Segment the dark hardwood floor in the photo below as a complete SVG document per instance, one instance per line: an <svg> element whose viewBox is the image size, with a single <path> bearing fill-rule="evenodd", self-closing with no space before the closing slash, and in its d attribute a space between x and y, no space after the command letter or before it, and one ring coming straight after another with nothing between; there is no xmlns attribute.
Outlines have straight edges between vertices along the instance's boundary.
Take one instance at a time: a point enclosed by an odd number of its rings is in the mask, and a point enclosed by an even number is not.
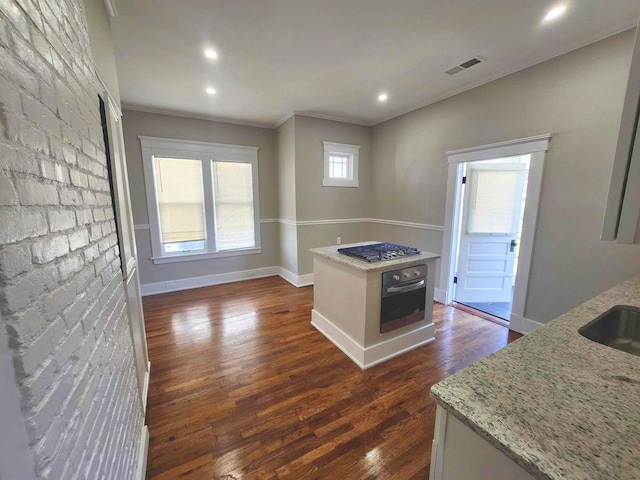
<svg viewBox="0 0 640 480"><path fill-rule="evenodd" d="M148 479L377 479L427 479L436 408L428 393L432 384L513 341L520 336L506 328L450 307L435 304L436 341L363 372L309 323L314 294L311 286L297 289L278 277L273 277L143 298L151 368L147 421L150 432Z"/></svg>

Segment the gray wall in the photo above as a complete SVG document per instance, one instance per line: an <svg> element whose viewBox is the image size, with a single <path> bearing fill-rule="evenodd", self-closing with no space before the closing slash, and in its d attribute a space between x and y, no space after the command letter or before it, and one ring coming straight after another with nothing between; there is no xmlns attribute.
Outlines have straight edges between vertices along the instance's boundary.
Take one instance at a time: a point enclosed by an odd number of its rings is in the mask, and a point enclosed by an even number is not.
<svg viewBox="0 0 640 480"><path fill-rule="evenodd" d="M371 128L346 123L295 115L295 170L296 192L296 217L298 221L355 218L365 218L369 217L371 146ZM313 260L310 248L336 244L336 237L341 237L343 244L368 240L367 223L346 223L348 224L308 225L298 225L297 231L298 271L300 275L313 273ZM359 188L322 187L324 172L324 152L323 141L341 143L360 146L359 159Z"/></svg>
<svg viewBox="0 0 640 480"><path fill-rule="evenodd" d="M354 218L368 217L370 194L369 186L371 155L371 128L357 125L296 115L295 120L295 169L297 221L312 220ZM322 187L324 172L324 154L323 141L348 144L360 146L359 161L359 188L340 187Z"/></svg>
<svg viewBox="0 0 640 480"><path fill-rule="evenodd" d="M145 192L142 157L139 135L259 147L258 166L260 197L260 216L264 219L278 218L278 203L277 170L275 154L275 130L262 128L135 111L124 109L123 114L123 125L125 146L134 220L135 225L148 225L148 213ZM277 223L261 223L261 239L262 253L233 257L155 265L151 261L150 233L148 229L136 228L136 238L141 284L147 284L208 275L275 266L279 264L279 235Z"/></svg>
<svg viewBox="0 0 640 480"><path fill-rule="evenodd" d="M110 20L103 0L84 0L84 9L88 27L88 31L94 65L99 74L115 101L120 105L120 96L115 57Z"/></svg>
<svg viewBox="0 0 640 480"><path fill-rule="evenodd" d="M632 51L633 32L629 31L378 125L374 128L371 186L373 216L440 225L444 223L447 172L446 151L545 133L553 135L546 162L525 316L531 320L546 322L640 270L640 248L599 241L599 236ZM428 248L436 251L442 241L432 237Z"/></svg>
<svg viewBox="0 0 640 480"><path fill-rule="evenodd" d="M295 125L296 119L292 116L276 130L276 146L278 181L279 218L294 223L279 223L279 235L280 243L279 250L280 266L294 274L298 275L297 240L297 229L295 225L296 215L296 185L295 178L296 164L295 149Z"/></svg>
<svg viewBox="0 0 640 480"><path fill-rule="evenodd" d="M2 429L2 440L24 445L24 437L13 436L23 422L29 450L13 457L17 475L33 469L37 478L134 478L144 418L139 396L122 279L99 112L98 94L102 90L95 75L83 7L80 1L32 2L5 0L0 15L0 119L0 344L1 362L10 355L13 361L2 366L11 369L12 388L0 388L0 405L15 404L17 392L20 409L10 430ZM91 0L87 5L99 13L99 0ZM7 370L2 369L2 383L6 381Z"/></svg>

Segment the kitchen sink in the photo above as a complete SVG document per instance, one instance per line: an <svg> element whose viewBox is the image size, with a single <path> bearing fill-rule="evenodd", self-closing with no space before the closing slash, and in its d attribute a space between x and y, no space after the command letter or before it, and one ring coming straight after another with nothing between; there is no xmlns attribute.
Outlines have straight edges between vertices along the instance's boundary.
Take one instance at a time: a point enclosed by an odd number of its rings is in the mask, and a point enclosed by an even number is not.
<svg viewBox="0 0 640 480"><path fill-rule="evenodd" d="M640 308L629 306L619 305L613 307L586 325L579 329L579 333L588 339L606 346L638 356L640 356Z"/></svg>

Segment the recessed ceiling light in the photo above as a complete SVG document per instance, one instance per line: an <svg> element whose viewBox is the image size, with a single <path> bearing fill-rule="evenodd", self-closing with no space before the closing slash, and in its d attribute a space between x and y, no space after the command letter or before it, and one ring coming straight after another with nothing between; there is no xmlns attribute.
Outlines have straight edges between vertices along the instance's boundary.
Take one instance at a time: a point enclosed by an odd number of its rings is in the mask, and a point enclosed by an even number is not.
<svg viewBox="0 0 640 480"><path fill-rule="evenodd" d="M382 93L377 96L378 101L383 102L387 100L388 96L386 93Z"/></svg>
<svg viewBox="0 0 640 480"><path fill-rule="evenodd" d="M218 56L217 52L211 49L207 49L204 53L207 58L212 59L216 59Z"/></svg>
<svg viewBox="0 0 640 480"><path fill-rule="evenodd" d="M207 87L209 88L206 88L206 92L211 95L215 94L216 92L217 91L213 88L211 87Z"/></svg>
<svg viewBox="0 0 640 480"><path fill-rule="evenodd" d="M543 20L545 22L551 21L557 18L563 14L566 10L567 7L565 5L561 5L554 8L549 11L546 15Z"/></svg>

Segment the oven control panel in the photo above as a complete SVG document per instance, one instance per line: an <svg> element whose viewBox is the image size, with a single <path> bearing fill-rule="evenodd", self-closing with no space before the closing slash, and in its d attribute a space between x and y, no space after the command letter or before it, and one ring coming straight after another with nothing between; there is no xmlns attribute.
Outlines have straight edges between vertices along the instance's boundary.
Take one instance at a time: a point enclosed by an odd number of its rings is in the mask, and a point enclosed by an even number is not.
<svg viewBox="0 0 640 480"><path fill-rule="evenodd" d="M382 285L385 286L426 278L427 272L427 264L421 264L399 270L391 271L383 273L382 278Z"/></svg>

